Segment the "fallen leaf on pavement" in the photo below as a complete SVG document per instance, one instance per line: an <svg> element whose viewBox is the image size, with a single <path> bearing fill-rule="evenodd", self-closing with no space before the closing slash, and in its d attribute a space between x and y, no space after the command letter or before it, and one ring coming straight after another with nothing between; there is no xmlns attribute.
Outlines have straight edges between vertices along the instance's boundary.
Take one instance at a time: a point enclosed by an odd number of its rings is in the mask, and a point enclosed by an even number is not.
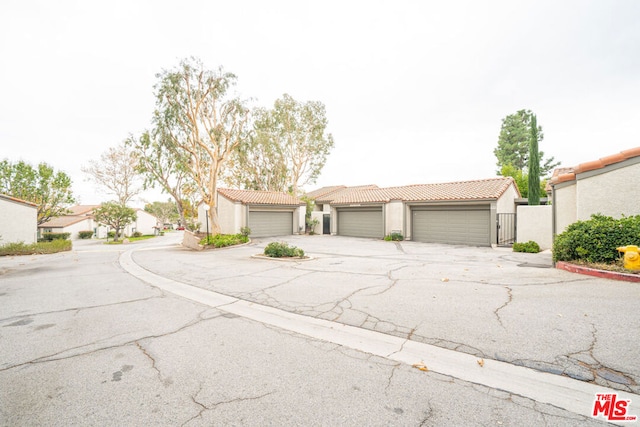
<svg viewBox="0 0 640 427"><path fill-rule="evenodd" d="M447 282L450 280L447 278L442 278L441 281L443 282Z"/></svg>
<svg viewBox="0 0 640 427"><path fill-rule="evenodd" d="M477 362L479 366L480 364L480 367L484 367L484 359L478 359Z"/></svg>
<svg viewBox="0 0 640 427"><path fill-rule="evenodd" d="M413 367L418 369L422 371L428 371L428 369L424 363L422 362L411 365L413 366Z"/></svg>

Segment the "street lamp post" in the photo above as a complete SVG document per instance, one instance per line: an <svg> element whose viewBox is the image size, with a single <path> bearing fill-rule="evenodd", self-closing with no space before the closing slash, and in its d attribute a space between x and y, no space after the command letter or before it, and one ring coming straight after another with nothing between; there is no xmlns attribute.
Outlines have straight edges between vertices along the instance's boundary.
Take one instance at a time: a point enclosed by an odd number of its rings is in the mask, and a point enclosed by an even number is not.
<svg viewBox="0 0 640 427"><path fill-rule="evenodd" d="M206 204L205 204L204 208L205 212L206 220L207 241L207 244L209 244L209 226L208 222L210 206Z"/></svg>

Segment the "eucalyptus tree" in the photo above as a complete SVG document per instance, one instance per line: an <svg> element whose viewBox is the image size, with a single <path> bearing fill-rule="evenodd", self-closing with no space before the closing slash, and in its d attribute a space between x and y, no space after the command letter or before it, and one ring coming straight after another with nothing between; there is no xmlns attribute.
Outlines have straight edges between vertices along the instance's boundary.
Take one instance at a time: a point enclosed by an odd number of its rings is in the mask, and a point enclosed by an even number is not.
<svg viewBox="0 0 640 427"><path fill-rule="evenodd" d="M172 197L182 225L186 225L185 214L185 194L190 190L185 165L187 159L184 152L175 150L169 136L164 132L164 128L160 127L145 132L138 138L131 136L126 140L126 144L132 148L137 160L137 170L144 178L143 189L154 188L159 185L163 191Z"/></svg>
<svg viewBox="0 0 640 427"><path fill-rule="evenodd" d="M249 111L244 102L230 92L236 82L236 76L219 68L215 70L206 69L199 59L192 58L183 60L173 69L164 71L157 75L158 81L155 86L156 108L154 115L154 125L165 134L171 151L183 158L182 165L186 174L192 182L202 201L209 207L208 212L210 225L214 233L219 233L220 229L216 208L218 183L225 165L230 159L234 151L247 139L247 123Z"/></svg>
<svg viewBox="0 0 640 427"><path fill-rule="evenodd" d="M284 94L281 98L276 100L272 109L255 109L251 137L247 144L239 148L235 155L234 167L228 172L226 179L233 184L248 189L282 191L288 191L295 195L299 194L299 188L307 184L313 184L322 171L334 143L332 135L326 132L327 126L326 110L324 104L318 101L299 102L288 94Z"/></svg>

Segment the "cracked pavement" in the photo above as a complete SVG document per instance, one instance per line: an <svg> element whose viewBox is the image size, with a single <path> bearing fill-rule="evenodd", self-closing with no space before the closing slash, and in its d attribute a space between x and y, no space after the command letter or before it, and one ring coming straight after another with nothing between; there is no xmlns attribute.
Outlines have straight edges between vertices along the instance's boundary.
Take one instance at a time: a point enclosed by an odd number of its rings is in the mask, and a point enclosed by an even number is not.
<svg viewBox="0 0 640 427"><path fill-rule="evenodd" d="M0 425L139 424L146 422L156 425L329 425L599 425L600 421L506 392L443 375L284 330L181 298L128 275L117 263L121 250L88 244L66 254L0 259ZM268 239L228 250L193 252L171 245L178 233L140 245L133 255L135 263L159 275L216 292L295 313L380 332L412 342L426 343L488 359L503 361L638 394L640 371L637 351L640 323L633 310L640 295L637 285L587 278L556 270L518 265L545 263L544 255L518 254L485 248L467 248L406 242L398 243L325 236L293 236L282 239L302 248L316 259L303 262L279 262L249 258L262 250Z"/></svg>

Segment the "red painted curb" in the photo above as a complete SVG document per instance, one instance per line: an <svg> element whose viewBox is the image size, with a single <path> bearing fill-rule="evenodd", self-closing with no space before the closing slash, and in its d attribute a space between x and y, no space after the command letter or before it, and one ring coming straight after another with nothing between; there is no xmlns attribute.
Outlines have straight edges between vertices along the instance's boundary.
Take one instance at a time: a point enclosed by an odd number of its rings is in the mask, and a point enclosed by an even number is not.
<svg viewBox="0 0 640 427"><path fill-rule="evenodd" d="M634 282L640 282L640 275L595 269L560 261L556 263L556 268L568 271L574 273L615 280Z"/></svg>

